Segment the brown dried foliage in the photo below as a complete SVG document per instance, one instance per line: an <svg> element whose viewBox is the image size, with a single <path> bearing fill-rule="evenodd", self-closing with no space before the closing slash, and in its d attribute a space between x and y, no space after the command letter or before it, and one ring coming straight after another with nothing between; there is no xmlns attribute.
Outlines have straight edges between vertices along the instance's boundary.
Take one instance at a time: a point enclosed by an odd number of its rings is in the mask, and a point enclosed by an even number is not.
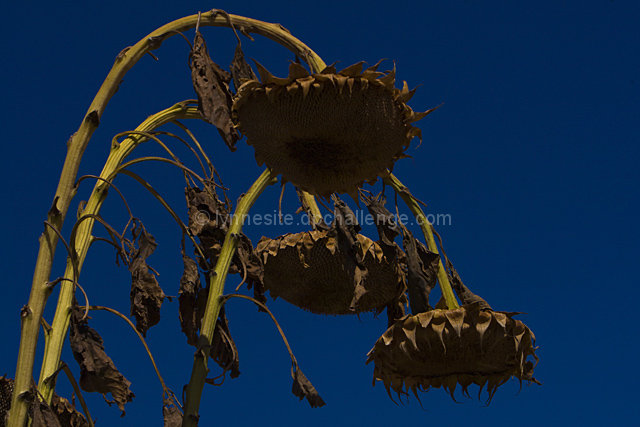
<svg viewBox="0 0 640 427"><path fill-rule="evenodd" d="M185 255L184 251L182 252L183 264L183 273L180 280L179 298L179 315L181 327L183 332L187 338L187 342L191 345L196 345L198 337L197 333L200 325L200 318L197 311L197 300L201 287L200 276L197 264L193 259Z"/></svg>
<svg viewBox="0 0 640 427"><path fill-rule="evenodd" d="M130 294L131 310L131 315L136 319L136 328L145 336L148 329L156 324L160 321L160 309L164 299L166 296L159 285L155 275L151 272L146 260L154 251L157 246L155 239L152 235L145 230L141 223L135 222L132 231L134 243L137 243L137 249L134 249L130 259L129 268L132 278L132 282Z"/></svg>
<svg viewBox="0 0 640 427"><path fill-rule="evenodd" d="M98 392L104 395L106 400L106 394L110 393L124 416L124 407L126 403L132 401L135 395L129 388L131 384L117 369L112 360L105 352L103 341L97 331L89 327L87 318L83 320L84 311L75 305L71 312L70 333L70 343L73 354L80 367L81 373L79 384L83 390L90 392Z"/></svg>
<svg viewBox="0 0 640 427"><path fill-rule="evenodd" d="M198 104L201 114L207 121L215 126L229 148L234 152L236 141L240 138L231 119L230 110L232 99L229 89L229 83L232 76L211 60L204 38L200 32L196 32L192 48L189 57L189 63L192 73L192 82L198 97Z"/></svg>
<svg viewBox="0 0 640 427"><path fill-rule="evenodd" d="M222 201L218 196L213 185L208 185L203 189L193 187L186 189L186 197L189 221L189 229L200 241L200 249L206 257L206 262L200 263L208 274L207 268L216 264L221 248L230 225L231 204L228 200ZM181 279L180 298L180 318L183 331L187 337L189 344L196 345L198 332L208 293L207 289L201 287L197 264L183 253L184 271ZM255 292L259 294L262 287L263 267L260 258L255 254L251 240L241 232L237 237L237 249L228 273L246 275L246 282L254 287Z"/></svg>
<svg viewBox="0 0 640 427"><path fill-rule="evenodd" d="M164 419L163 427L182 427L183 416L182 412L175 405L172 398L165 398L163 405L163 421Z"/></svg>
<svg viewBox="0 0 640 427"><path fill-rule="evenodd" d="M75 407L66 399L54 394L52 398L51 408L59 421L62 427L88 427L89 424L83 414L77 411Z"/></svg>
<svg viewBox="0 0 640 427"><path fill-rule="evenodd" d="M86 427L89 425L84 415L77 411L73 405L66 399L54 393L50 406L47 405L38 398L38 402L34 406L35 400L34 392L30 392L27 398L33 401L30 408L30 413L33 419L32 426L38 426ZM11 406L11 398L14 380L0 375L0 427L5 425L5 418Z"/></svg>
<svg viewBox="0 0 640 427"><path fill-rule="evenodd" d="M300 399L306 398L312 408L322 407L326 404L315 388L300 369L296 366L292 371L293 384L292 387L292 393Z"/></svg>
<svg viewBox="0 0 640 427"><path fill-rule="evenodd" d="M233 60L231 64L230 69L236 91L238 90L240 86L250 80L256 80L257 78L253 70L250 66L246 61L239 41L235 50Z"/></svg>
<svg viewBox="0 0 640 427"><path fill-rule="evenodd" d="M512 314L481 309L477 303L452 310L433 310L400 319L381 336L368 354L367 363L374 361L374 385L376 380L382 381L388 393L393 389L399 396L408 394L409 389L418 397L417 391L427 391L430 387L438 388L442 387L453 397L457 384L461 386L463 394L468 395L468 388L472 383L480 386L479 396L485 384L489 402L499 386L503 384L513 376L522 381L538 383L533 376L534 362L527 360L530 356L537 362L535 338L529 328L520 321L512 318Z"/></svg>
<svg viewBox="0 0 640 427"><path fill-rule="evenodd" d="M215 328L211 346L210 356L223 370L221 376L224 376L228 370L231 378L235 378L239 376L239 359L237 347L231 336L227 319L224 308L222 306Z"/></svg>
<svg viewBox="0 0 640 427"><path fill-rule="evenodd" d="M219 198L212 183L203 189L192 187L185 189L188 212L188 226L192 234L199 238L203 252L210 264L214 266L217 259L230 224L231 205L227 200L223 201Z"/></svg>
<svg viewBox="0 0 640 427"><path fill-rule="evenodd" d="M36 393L31 392L28 399L32 401L29 410L29 414L32 421L31 425L34 427L62 427L60 422L51 407L43 400L37 397Z"/></svg>
<svg viewBox="0 0 640 427"><path fill-rule="evenodd" d="M406 263L408 272L407 277L407 287L411 312L416 314L430 310L429 299L430 293L436 285L437 279L437 271L440 259L438 254L429 251L422 243L418 241L406 227L402 226L403 240L403 247L406 254Z"/></svg>

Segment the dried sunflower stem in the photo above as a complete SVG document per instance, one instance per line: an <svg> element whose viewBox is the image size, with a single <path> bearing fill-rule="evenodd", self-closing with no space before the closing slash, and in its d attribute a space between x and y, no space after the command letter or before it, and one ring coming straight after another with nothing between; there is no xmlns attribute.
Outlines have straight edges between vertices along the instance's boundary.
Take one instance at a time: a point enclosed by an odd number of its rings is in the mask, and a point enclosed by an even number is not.
<svg viewBox="0 0 640 427"><path fill-rule="evenodd" d="M438 248L434 237L431 223L427 219L418 202L409 191L396 176L391 173L387 177L383 178L385 184L390 185L395 191L405 202L410 210L416 218L424 234L428 248L431 252L438 253ZM441 288L442 294L449 309L453 309L460 308L454 294L445 269L441 259L439 261L437 276Z"/></svg>
<svg viewBox="0 0 640 427"><path fill-rule="evenodd" d="M280 25L234 15L225 15L213 10L203 14L193 15L168 23L149 34L133 46L126 48L118 55L112 68L92 102L77 132L72 135L67 144L67 153L52 205L47 215L47 220L56 229L61 229L71 201L75 194L75 182L81 159L91 137L99 125L100 119L110 99L116 92L125 75L144 55L159 47L163 40L188 29L195 27L197 23L202 26L235 26L245 33L253 32L274 40L303 58L313 69L322 69L326 65L314 52ZM30 388L39 330L40 321L47 300L51 292L48 283L58 238L51 229L45 229L39 239L39 247L29 300L21 312L21 335L11 407L8 419L8 427L23 427L26 422L29 402L21 398Z"/></svg>
<svg viewBox="0 0 640 427"><path fill-rule="evenodd" d="M148 139L146 135L136 134L128 137L119 144L113 144L111 151L90 197L82 212L82 216L87 217L78 227L71 245L77 255L77 268L79 273L93 238L92 233L96 215L98 215L102 205L106 198L109 186L122 162L134 149L138 145ZM75 277L73 264L69 258L62 282L56 310L45 349L39 382L39 390L44 399L49 403L53 395L55 381L45 381L57 370L67 330L69 325L70 311L74 292L73 277ZM199 118L199 113L195 107L188 107L182 102L149 117L137 127L137 131L142 132L151 131L164 124L177 119Z"/></svg>
<svg viewBox="0 0 640 427"><path fill-rule="evenodd" d="M195 354L191 377L186 389L186 399L184 410L183 426L196 426L198 419L198 410L201 396L208 370L207 361L215 327L221 306L221 299L226 278L238 241L238 236L242 229L243 222L251 207L266 187L274 183L277 177L268 169L261 174L248 191L240 200L235 211L214 270L210 277L207 303L201 325L198 349Z"/></svg>

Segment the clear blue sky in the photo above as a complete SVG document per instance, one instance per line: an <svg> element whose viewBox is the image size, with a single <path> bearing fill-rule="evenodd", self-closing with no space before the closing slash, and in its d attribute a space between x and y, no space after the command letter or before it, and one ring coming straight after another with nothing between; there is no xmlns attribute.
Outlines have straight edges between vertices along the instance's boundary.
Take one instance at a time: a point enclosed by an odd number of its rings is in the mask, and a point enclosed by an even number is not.
<svg viewBox="0 0 640 427"><path fill-rule="evenodd" d="M422 398L424 411L414 399L402 407L390 402L382 386L371 387L372 366L364 366L365 355L386 325L385 317L316 317L278 300L270 304L288 336L302 368L328 404L314 411L290 394L289 360L270 320L244 301L230 301L227 312L240 353L241 376L218 387L206 387L202 405L202 425L292 425L327 426L459 424L488 425L570 425L631 424L639 414L631 397L637 393L636 301L639 229L637 225L640 91L640 7L636 1L602 1L560 2L462 1L384 2L168 2L85 2L74 7L53 2L17 2L4 6L1 32L3 64L0 70L2 88L3 194L3 264L5 276L0 314L0 373L14 374L19 334L19 309L27 301L40 232L57 183L69 135L75 131L118 52L165 22L212 8L283 24L329 62L340 61L340 65L388 58L397 61L398 78L420 88L410 104L418 111L444 102L444 106L420 123L425 142L396 165L395 172L433 212L451 214L452 224L439 227L449 253L466 283L499 310L517 311L538 337L540 362L535 374L544 385L519 388L515 380L500 389L489 407L473 399L456 405L442 390L432 390ZM187 64L188 47L180 37L172 37L156 52L159 62L147 56L129 73L103 116L81 166L81 173L99 173L115 133L133 128L152 113L194 96ZM103 334L108 352L131 383L136 397L121 420L117 408L108 408L99 396L87 396L99 425L161 425L161 390L139 341L122 321L102 312L93 314L93 326ZM168 295L177 295L181 265L178 230L164 211L132 181L123 176L117 182L161 246L148 262L160 272L160 283ZM150 330L147 338L168 384L179 394L191 371L193 351L179 331L176 301L163 305L161 324ZM128 312L129 272L114 265L111 250L98 246L90 253L80 280L93 302ZM232 156L211 126L191 123L236 198L261 173L244 141ZM179 173L162 164L137 168L184 214L183 182ZM244 42L246 53L282 75L292 55L269 41ZM227 67L235 46L229 29L207 29L204 33L215 61ZM250 227L245 230L255 243L262 235L277 236L303 227ZM121 225L124 210L113 193L102 214L108 221ZM279 187L268 190L254 209L265 213L277 209ZM88 198L91 185L82 185L64 228L67 236L77 201ZM293 213L295 197L290 187L285 197L285 210ZM54 278L64 270L61 248L54 266ZM70 392L65 379L59 380L61 394ZM62 358L76 368L68 348ZM51 320L55 293L46 310ZM232 276L230 289L240 280Z"/></svg>

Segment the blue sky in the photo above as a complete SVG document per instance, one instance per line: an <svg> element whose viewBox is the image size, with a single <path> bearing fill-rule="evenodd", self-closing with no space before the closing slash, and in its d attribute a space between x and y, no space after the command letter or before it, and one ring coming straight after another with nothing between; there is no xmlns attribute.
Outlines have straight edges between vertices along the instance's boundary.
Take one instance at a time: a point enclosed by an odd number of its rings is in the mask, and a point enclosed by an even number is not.
<svg viewBox="0 0 640 427"><path fill-rule="evenodd" d="M5 5L1 37L4 66L0 67L3 98L1 132L6 163L2 167L5 283L0 313L1 331L0 373L14 373L19 335L19 309L27 301L40 232L57 183L69 135L75 131L119 51L168 21L214 8L267 21L280 22L326 60L344 66L363 60L373 64L382 57L396 61L398 78L420 88L410 104L419 111L444 103L441 109L420 122L424 143L407 151L413 157L397 163L395 173L435 213L450 214L451 224L438 227L448 252L466 283L499 310L517 311L538 337L540 362L535 373L544 385L519 388L515 380L501 388L488 408L475 399L456 404L440 389L423 395L424 411L414 399L399 407L389 400L382 386L371 387L372 366L364 366L365 355L386 326L385 317L319 317L279 301L270 302L302 367L328 405L314 411L291 395L288 357L271 321L244 301L230 301L227 311L240 354L241 377L204 390L201 425L217 422L221 425L375 425L431 423L502 425L630 423L639 414L631 399L638 378L634 306L639 294L634 270L638 262L638 181L640 90L640 7L637 2L613 1L551 2L326 2L301 4L256 2L92 2L74 5L34 1ZM133 128L150 114L194 96L187 64L188 46L180 37L172 37L156 53L158 61L146 56L131 70L105 112L83 160L80 174L100 172L113 134ZM161 425L161 390L139 341L122 321L100 312L93 315L92 325L102 333L109 353L129 381L136 396L123 419L98 396L86 396L100 425ZM121 176L117 183L161 246L148 262L160 272L159 280L168 295L176 295L181 271L179 232L167 214L133 181ZM163 322L148 332L148 340L167 383L178 393L190 375L193 351L179 331L177 301L163 305ZM97 245L89 254L80 280L94 303L128 312L129 272L114 265L112 251ZM211 125L188 123L204 144L235 200L261 172L245 142L231 155ZM183 179L166 165L146 165L136 168L184 214ZM269 40L244 41L245 53L282 76L292 55ZM235 46L230 30L215 28L203 32L215 61L227 67ZM303 230L302 226L245 227L252 240ZM102 214L113 225L126 219L121 203L112 194ZM271 187L256 205L255 212L274 212L280 188ZM57 278L64 270L63 250L58 251L52 275ZM90 185L83 184L69 213L90 194ZM295 194L288 187L284 211L295 212ZM55 293L46 308L49 321L55 304ZM62 358L76 368L68 348ZM60 393L70 392L65 380L60 381ZM69 235L72 213L63 230ZM229 289L240 280L232 276Z"/></svg>

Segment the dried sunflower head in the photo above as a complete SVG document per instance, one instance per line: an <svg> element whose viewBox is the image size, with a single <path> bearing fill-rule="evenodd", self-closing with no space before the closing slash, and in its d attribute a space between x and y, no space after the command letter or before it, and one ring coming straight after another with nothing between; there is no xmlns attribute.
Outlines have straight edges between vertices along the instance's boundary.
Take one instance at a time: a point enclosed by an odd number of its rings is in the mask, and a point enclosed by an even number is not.
<svg viewBox="0 0 640 427"><path fill-rule="evenodd" d="M240 86L232 108L233 118L241 132L247 136L247 142L254 147L256 160L282 175L283 179L311 193L326 196L332 193L353 193L364 181L375 182L377 176L386 173L403 154L413 137L421 137L421 131L410 124L432 112L415 113L406 103L414 93L405 82L402 90L395 89L395 69L385 74L376 70L378 64L363 71L362 61L338 72L332 65L311 76L300 64L292 63L287 78L276 78L258 64L261 81L251 80Z"/></svg>
<svg viewBox="0 0 640 427"><path fill-rule="evenodd" d="M255 249L260 255L264 264L264 287L269 290L272 297L281 297L292 304L318 314L345 314L369 311L382 308L404 291L404 277L398 261L402 254L398 247L382 246L361 234L357 235L362 263L367 273L359 277L358 266L347 261L348 256L341 250L337 238L328 231L309 231L295 234L287 234L276 239L262 238ZM360 284L362 292L356 290Z"/></svg>
<svg viewBox="0 0 640 427"><path fill-rule="evenodd" d="M457 383L461 386L463 394L468 395L468 387L472 384L480 385L480 393L486 383L489 402L498 388L513 376L520 380L539 383L533 377L534 363L526 359L530 356L537 361L534 344L536 339L529 328L520 321L512 318L512 314L479 309L476 303L452 310L433 310L400 319L379 338L368 355L367 363L374 361L374 385L376 380L382 381L388 393L392 389L399 395L406 395L410 389L417 396L417 390L426 391L432 387L443 387L453 396Z"/></svg>

